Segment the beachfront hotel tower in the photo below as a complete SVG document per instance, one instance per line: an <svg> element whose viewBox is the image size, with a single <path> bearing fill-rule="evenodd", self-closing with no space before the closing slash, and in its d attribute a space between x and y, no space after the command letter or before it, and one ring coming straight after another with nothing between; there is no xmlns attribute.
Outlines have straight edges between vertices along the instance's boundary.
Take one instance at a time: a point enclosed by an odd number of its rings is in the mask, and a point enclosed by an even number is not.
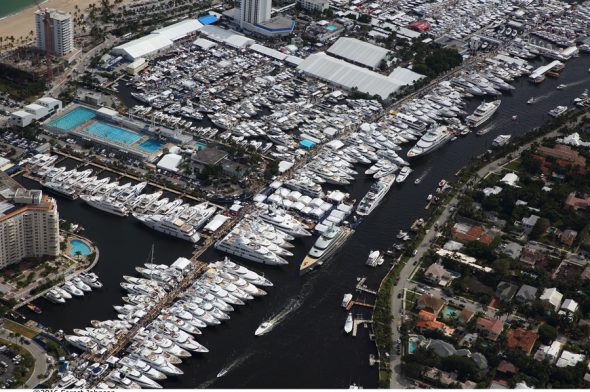
<svg viewBox="0 0 590 392"><path fill-rule="evenodd" d="M72 18L71 14L58 10L49 8L45 10L49 16L47 29L44 23L44 14L38 10L35 13L36 37L36 44L39 49L44 50L48 49L50 53L60 56L66 55L74 49L74 31ZM48 37L45 36L47 32Z"/></svg>
<svg viewBox="0 0 590 392"><path fill-rule="evenodd" d="M47 256L58 257L60 250L59 237L59 216L55 199L43 194L40 190L28 190L23 188L9 176L1 172L0 177L0 268L19 262L26 258L35 258Z"/></svg>

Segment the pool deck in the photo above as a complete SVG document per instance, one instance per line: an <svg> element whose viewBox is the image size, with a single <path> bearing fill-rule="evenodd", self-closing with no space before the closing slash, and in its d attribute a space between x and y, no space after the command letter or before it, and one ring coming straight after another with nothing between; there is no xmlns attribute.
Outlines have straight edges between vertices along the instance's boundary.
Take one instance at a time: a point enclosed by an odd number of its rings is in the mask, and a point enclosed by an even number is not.
<svg viewBox="0 0 590 392"><path fill-rule="evenodd" d="M78 108L83 108L97 112L97 109L81 104L75 103L70 105L62 111L55 114L43 123L45 129L60 134L66 134L96 143L107 148L111 148L131 154L149 162L155 161L160 155L166 144L154 151L143 149L139 146L154 137L128 128L124 124L120 124L101 117L98 113L95 117L90 118L67 130L51 125L54 122L67 115ZM91 133L87 128L94 123L101 123L127 131L140 136L138 140L128 144L118 142L114 140Z"/></svg>

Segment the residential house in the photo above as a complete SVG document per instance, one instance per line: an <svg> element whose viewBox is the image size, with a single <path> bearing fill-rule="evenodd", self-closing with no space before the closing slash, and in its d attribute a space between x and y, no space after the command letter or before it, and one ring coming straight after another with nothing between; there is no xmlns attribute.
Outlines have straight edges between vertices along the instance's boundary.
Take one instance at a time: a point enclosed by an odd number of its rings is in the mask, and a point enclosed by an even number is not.
<svg viewBox="0 0 590 392"><path fill-rule="evenodd" d="M507 334L506 347L514 349L518 348L526 354L530 355L531 352L535 343L538 338L538 333L520 328L510 329Z"/></svg>
<svg viewBox="0 0 590 392"><path fill-rule="evenodd" d="M423 309L419 311L418 315L418 319L424 321L433 321L436 319L436 315L435 314L430 312Z"/></svg>
<svg viewBox="0 0 590 392"><path fill-rule="evenodd" d="M497 298L504 302L511 302L518 290L518 286L509 282L501 281L498 285L495 293Z"/></svg>
<svg viewBox="0 0 590 392"><path fill-rule="evenodd" d="M557 367L567 367L574 366L578 363L582 361L584 361L585 357L583 354L578 354L565 350L564 350L561 355L556 364Z"/></svg>
<svg viewBox="0 0 590 392"><path fill-rule="evenodd" d="M564 300L562 306L561 304L561 309L567 312L574 313L578 308L578 303L572 299L567 299L565 300Z"/></svg>
<svg viewBox="0 0 590 392"><path fill-rule="evenodd" d="M541 162L541 166L544 173L548 174L551 166L545 158L549 157L554 159L556 164L560 167L564 167L571 166L577 168L577 174L584 175L586 171L586 159L580 154L569 146L558 144L553 147L541 146L537 149L537 154L536 158Z"/></svg>
<svg viewBox="0 0 590 392"><path fill-rule="evenodd" d="M474 316L474 312L466 308L459 313L458 318L459 321L465 324L469 322L473 317Z"/></svg>
<svg viewBox="0 0 590 392"><path fill-rule="evenodd" d="M560 341L555 340L551 345L540 345L533 358L538 361L543 361L545 360L552 364L558 359L563 345Z"/></svg>
<svg viewBox="0 0 590 392"><path fill-rule="evenodd" d="M479 317L476 322L476 329L481 335L490 340L496 341L502 332L504 328L504 323L502 320L498 319L491 320L483 317Z"/></svg>
<svg viewBox="0 0 590 392"><path fill-rule="evenodd" d="M520 222L524 232L528 235L532 232L532 230L540 218L539 216L533 214L528 217L522 219Z"/></svg>
<svg viewBox="0 0 590 392"><path fill-rule="evenodd" d="M545 246L539 243L535 242L528 242L524 247L521 252L520 261L528 265L533 266L540 262L546 262L549 258L548 254L550 250Z"/></svg>
<svg viewBox="0 0 590 392"><path fill-rule="evenodd" d="M532 286L527 285L523 284L517 293L515 297L515 300L520 303L529 303L535 300L538 289Z"/></svg>
<svg viewBox="0 0 590 392"><path fill-rule="evenodd" d="M507 360L502 360L496 369L497 373L501 373L505 376L510 377L518 372L518 368L510 362L506 361Z"/></svg>
<svg viewBox="0 0 590 392"><path fill-rule="evenodd" d="M425 321L427 320L419 320L416 324L416 330L420 332L422 332L430 330L436 330L442 332L440 333L444 333L446 325L445 323L439 321L433 320Z"/></svg>
<svg viewBox="0 0 590 392"><path fill-rule="evenodd" d="M442 286L447 286L449 282L454 278L453 274L449 271L445 269L442 263L433 263L428 267L424 273L424 277L429 281L435 284Z"/></svg>
<svg viewBox="0 0 590 392"><path fill-rule="evenodd" d="M571 246L574 242L577 237L578 233L577 231L571 229L567 229L562 232L559 237L562 243L567 244L565 245Z"/></svg>
<svg viewBox="0 0 590 392"><path fill-rule="evenodd" d="M457 222L451 229L452 238L460 242L465 243L477 241L485 245L490 245L494 239L494 235L490 233L483 227L478 225L474 225L464 222Z"/></svg>
<svg viewBox="0 0 590 392"><path fill-rule="evenodd" d="M545 289L539 299L545 303L547 305L553 307L556 312L558 310L562 300L563 296L564 295L559 292L558 292L556 288L547 288L549 289Z"/></svg>
<svg viewBox="0 0 590 392"><path fill-rule="evenodd" d="M567 197L565 201L565 207L573 210L584 209L590 206L590 197L579 198L577 197L575 192L571 192Z"/></svg>
<svg viewBox="0 0 590 392"><path fill-rule="evenodd" d="M442 310L446 303L443 299L440 298L427 293L423 293L417 302L417 308L420 310L424 309L430 311L436 315L438 315Z"/></svg>

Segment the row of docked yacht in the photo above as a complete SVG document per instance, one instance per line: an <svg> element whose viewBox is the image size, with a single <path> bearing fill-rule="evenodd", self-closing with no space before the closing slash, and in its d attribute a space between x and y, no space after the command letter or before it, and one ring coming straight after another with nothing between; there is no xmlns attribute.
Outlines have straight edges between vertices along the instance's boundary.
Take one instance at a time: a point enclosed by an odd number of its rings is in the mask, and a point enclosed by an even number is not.
<svg viewBox="0 0 590 392"><path fill-rule="evenodd" d="M66 302L66 300L71 299L74 297L81 297L95 289L99 289L103 287L96 274L91 272L84 272L79 274L79 275L67 280L62 286L57 286L49 290L44 294L44 298L56 304L62 304Z"/></svg>
<svg viewBox="0 0 590 392"><path fill-rule="evenodd" d="M196 266L189 260L181 257L169 266L150 263L135 268L141 277L125 276L121 286L127 293L123 298L124 304L113 306L118 315L116 319L103 321L91 320L91 327L74 329L74 334L65 337L70 344L83 351L99 354L104 354L130 333L134 334L124 353L118 357L110 356L99 372L95 369L92 375L88 373L88 363L83 363L73 369L78 379L88 378L96 387L106 385L112 388L162 388L158 381L184 374L178 365L195 353L206 353L210 351L195 339L206 327L212 327L230 319L235 306L240 306L253 299L268 294L260 287L269 287L273 284L261 275L227 259L211 263L203 273L150 323L144 324L144 317L182 281ZM92 369L98 365L91 364Z"/></svg>
<svg viewBox="0 0 590 392"><path fill-rule="evenodd" d="M267 211L261 211L251 216L247 216L241 221L224 237L215 243L215 249L255 262L268 265L284 265L289 263L284 257L289 257L294 255L289 249L294 246L289 242L298 237L302 237L311 235L305 226L285 211L274 208Z"/></svg>
<svg viewBox="0 0 590 392"><path fill-rule="evenodd" d="M183 202L180 198L171 201L167 198L161 198L163 191L158 191L148 194L141 194L148 182L143 182L133 185L129 182L121 186L118 181L111 182L110 178L99 179L92 175L92 170L88 169L80 171L51 166L55 161L46 155L41 154L32 158L28 163L32 168L41 166L47 170L36 172L42 177L41 184L49 190L72 199L79 197L88 205L103 211L119 216L133 215L137 220L149 227L162 233L196 243L200 238L198 231L216 212L217 208L205 202L193 205Z"/></svg>
<svg viewBox="0 0 590 392"><path fill-rule="evenodd" d="M193 206L183 204L166 211L166 213L134 213L133 215L138 221L155 230L163 233L172 236L194 243L198 242L200 238L198 231L213 216L217 209L215 206L210 206L207 201Z"/></svg>

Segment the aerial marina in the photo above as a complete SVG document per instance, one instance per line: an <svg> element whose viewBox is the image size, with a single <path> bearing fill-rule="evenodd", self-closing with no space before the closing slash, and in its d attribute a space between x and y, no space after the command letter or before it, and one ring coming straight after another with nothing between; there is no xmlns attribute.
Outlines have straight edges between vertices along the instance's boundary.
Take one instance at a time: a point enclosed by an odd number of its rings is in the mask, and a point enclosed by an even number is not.
<svg viewBox="0 0 590 392"><path fill-rule="evenodd" d="M434 229L425 225L459 189L455 182L463 168L512 148L512 144L547 121L564 121L590 107L588 92L590 6L567 7L559 1L540 3L505 1L489 4L470 0L459 3L403 0L394 3L335 0L326 3L333 16L325 20L309 16L302 38L269 40L259 34L243 34L217 13L210 25L185 16L145 36L119 38L110 54L93 62L95 80L85 78L85 93L47 112L36 124L48 146L43 152L25 145L12 173L16 181L54 197L65 229L72 272L64 280L36 292L35 299L14 308L19 321L28 318L67 349L68 357L55 377L55 387L114 389L209 387L375 387L382 370L391 373L391 387L418 386L398 383L395 365L403 357L400 330L392 332L392 349L385 358L379 350L375 315L383 282L397 266L405 272L391 281L393 287L411 285L414 297L431 290L409 281L421 268L416 259L426 251L413 241ZM419 55L433 48L451 48L462 61L435 73ZM287 371L308 362L311 369L294 381ZM147 41L162 43L160 50L135 56ZM96 251L96 262L89 267L73 263ZM109 98L100 103L92 100L91 85ZM356 24L358 15L369 16L369 24ZM404 317L392 311L392 326ZM52 101L40 99L33 106L53 105ZM405 58L408 47L418 56ZM295 347L318 347L322 350L300 350ZM459 279L450 272L446 280ZM11 135L2 137L11 146Z"/></svg>

